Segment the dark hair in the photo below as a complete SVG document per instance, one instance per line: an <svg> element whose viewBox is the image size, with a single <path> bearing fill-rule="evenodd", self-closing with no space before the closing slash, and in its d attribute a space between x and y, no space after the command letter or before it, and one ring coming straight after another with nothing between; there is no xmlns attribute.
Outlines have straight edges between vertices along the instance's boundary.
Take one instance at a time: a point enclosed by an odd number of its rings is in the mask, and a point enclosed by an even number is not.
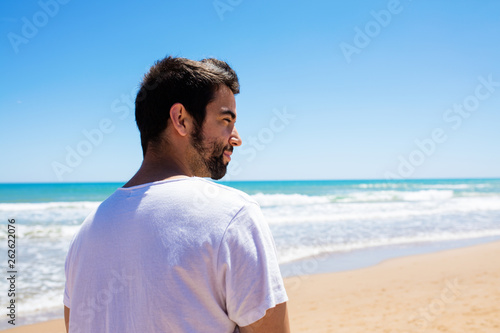
<svg viewBox="0 0 500 333"><path fill-rule="evenodd" d="M212 101L216 92L221 85L225 85L235 94L239 93L239 84L237 75L234 71L226 62L211 58L198 61L182 58L176 58L169 56L156 62L145 76L141 84L135 103L135 113L137 126L140 132L143 155L145 155L149 142L158 142L161 133L165 130L170 114L170 107L176 103L181 103L195 120L195 125L201 128L206 114L206 105Z"/></svg>

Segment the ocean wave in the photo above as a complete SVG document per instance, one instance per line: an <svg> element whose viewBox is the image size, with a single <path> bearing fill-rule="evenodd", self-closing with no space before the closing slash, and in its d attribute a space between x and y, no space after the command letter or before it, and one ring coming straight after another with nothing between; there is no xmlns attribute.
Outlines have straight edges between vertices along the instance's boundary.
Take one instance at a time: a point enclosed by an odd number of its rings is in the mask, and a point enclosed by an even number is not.
<svg viewBox="0 0 500 333"><path fill-rule="evenodd" d="M302 206L293 206L263 207L263 212L267 220L270 225L278 225L329 222L356 221L370 221L373 223L382 223L396 219L409 220L419 218L437 218L450 215L467 218L469 214L481 213L486 214L500 212L500 196L495 197L461 197L440 201L417 201L395 202L375 202L339 203L327 205L321 204Z"/></svg>
<svg viewBox="0 0 500 333"><path fill-rule="evenodd" d="M37 294L33 295L30 297L24 297L18 301L20 301L22 305L22 309L23 313L31 315L36 314L40 312L47 312L58 308L61 309L63 303L64 285L57 284L59 285L55 288L50 288L47 290L43 290Z"/></svg>
<svg viewBox="0 0 500 333"><path fill-rule="evenodd" d="M268 194L258 193L251 196L263 207L268 207L286 205L298 206L316 204L323 204L331 202L328 196L311 196L299 194Z"/></svg>
<svg viewBox="0 0 500 333"><path fill-rule="evenodd" d="M361 192L354 192L345 197L335 198L331 202L387 202L410 201L429 201L444 200L452 198L454 196L454 192L450 190L421 190L419 191L383 191Z"/></svg>
<svg viewBox="0 0 500 333"><path fill-rule="evenodd" d="M58 202L36 203L0 203L0 213L10 219L16 219L16 225L22 226L45 225L72 225L81 224L86 217L99 206L99 202L81 201L83 202Z"/></svg>
<svg viewBox="0 0 500 333"><path fill-rule="evenodd" d="M500 193L470 192L465 192L455 193L452 189L454 185L428 185L436 189L419 190L417 191L393 190L367 191L355 191L343 193L336 193L324 195L306 195L298 193L292 194L271 194L259 193L251 195L262 207L287 206L300 206L317 204L340 203L386 202L417 201L437 201L450 199L455 197L468 196L500 196ZM54 202L32 203L0 203L0 212L7 212L11 213L22 212L35 212L83 210L90 212L98 207L101 202L93 201L78 201L74 202ZM363 185L384 185L382 184L360 184ZM456 185L459 188L463 185Z"/></svg>
<svg viewBox="0 0 500 333"><path fill-rule="evenodd" d="M79 201L75 202L55 202L33 203L0 203L0 211L5 212L15 212L38 211L52 210L67 209L83 209L90 210L95 209L99 206L100 202L88 201Z"/></svg>
<svg viewBox="0 0 500 333"><path fill-rule="evenodd" d="M48 240L46 239L59 240L70 240L76 233L80 227L79 225L24 225L16 224L16 234L15 232L16 239L41 239ZM7 239L7 228L0 228L0 239Z"/></svg>
<svg viewBox="0 0 500 333"><path fill-rule="evenodd" d="M385 183L363 183L353 187L364 189L394 189L399 190L436 189L459 190L475 190L479 189L492 188L494 184L486 183L474 183L436 184L414 183L404 182L400 183L394 182L389 182Z"/></svg>
<svg viewBox="0 0 500 333"><path fill-rule="evenodd" d="M319 196L313 196L298 194L268 194L258 193L251 196L263 207L284 206L300 206L317 204L340 203L386 202L425 201L438 201L452 199L455 195L453 190L430 190L408 191L402 191L389 190L385 191L359 191L347 193L334 194Z"/></svg>
<svg viewBox="0 0 500 333"><path fill-rule="evenodd" d="M482 184L432 184L434 185L428 184L430 185L422 185L419 187L430 189L466 189L485 188L480 186Z"/></svg>
<svg viewBox="0 0 500 333"><path fill-rule="evenodd" d="M375 189L382 188L401 188L401 184L386 182L388 183L365 183L357 185L356 187L364 189L370 189L377 188Z"/></svg>

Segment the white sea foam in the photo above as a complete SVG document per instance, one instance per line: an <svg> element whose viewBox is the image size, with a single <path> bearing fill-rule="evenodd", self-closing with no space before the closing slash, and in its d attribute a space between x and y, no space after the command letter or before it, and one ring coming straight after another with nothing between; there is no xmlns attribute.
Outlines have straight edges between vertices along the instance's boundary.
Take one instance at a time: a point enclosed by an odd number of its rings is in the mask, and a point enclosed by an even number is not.
<svg viewBox="0 0 500 333"><path fill-rule="evenodd" d="M337 202L386 202L409 201L426 201L443 200L452 198L454 194L453 191L448 190L444 191L432 190L423 190L419 191L384 191L362 192L355 192L348 195L346 197L335 200Z"/></svg>
<svg viewBox="0 0 500 333"><path fill-rule="evenodd" d="M264 207L263 211L269 224L287 224L345 221L369 221L373 223L381 222L398 218L407 220L434 216L436 217L453 214L463 216L469 213L478 212L489 212L500 211L500 197L462 197L439 201L390 202L370 202L342 203L300 206L285 206L269 208Z"/></svg>
<svg viewBox="0 0 500 333"><path fill-rule="evenodd" d="M299 194L268 194L259 193L251 196L260 204L261 207L268 207L286 205L300 206L305 205L316 204L329 203L330 201L328 197L324 196L310 196Z"/></svg>
<svg viewBox="0 0 500 333"><path fill-rule="evenodd" d="M399 191L389 190L387 191L369 191L357 192L334 194L322 196L311 196L299 194L265 194L259 193L251 196L263 207L284 206L300 206L318 204L337 203L376 202L420 201L433 201L446 200L454 197L454 192L451 190L431 190L409 191Z"/></svg>
<svg viewBox="0 0 500 333"><path fill-rule="evenodd" d="M80 227L79 225L26 225L16 224L16 232L15 234L17 239L47 239L59 240L63 239L67 240L72 238L76 233ZM7 239L7 228L0 228L0 239Z"/></svg>
<svg viewBox="0 0 500 333"><path fill-rule="evenodd" d="M78 201L76 202L56 202L34 203L0 203L0 211L11 212L41 211L51 210L72 209L84 209L89 210L96 209L101 202L85 201Z"/></svg>
<svg viewBox="0 0 500 333"><path fill-rule="evenodd" d="M99 206L99 202L81 201L83 202L59 202L37 203L0 203L0 212L9 218L14 218L16 221L16 225L20 227L24 226L41 225L72 225L81 224L86 217Z"/></svg>
<svg viewBox="0 0 500 333"><path fill-rule="evenodd" d="M397 189L401 190L432 189L440 189L463 190L473 190L478 189L491 188L493 185L486 183L479 183L445 184L433 184L417 183L413 184L409 183L394 183L389 182L385 183L365 183L357 185L356 187L362 189Z"/></svg>
<svg viewBox="0 0 500 333"><path fill-rule="evenodd" d="M419 187L430 189L471 189L478 188L479 186L475 184L436 184L430 185L420 185Z"/></svg>
<svg viewBox="0 0 500 333"><path fill-rule="evenodd" d="M43 291L43 293L36 294L31 297L19 300L19 308L22 313L28 315L32 315L42 311L46 312L57 308L61 309L62 307L63 301L64 285L59 285L56 287L48 287L38 291Z"/></svg>

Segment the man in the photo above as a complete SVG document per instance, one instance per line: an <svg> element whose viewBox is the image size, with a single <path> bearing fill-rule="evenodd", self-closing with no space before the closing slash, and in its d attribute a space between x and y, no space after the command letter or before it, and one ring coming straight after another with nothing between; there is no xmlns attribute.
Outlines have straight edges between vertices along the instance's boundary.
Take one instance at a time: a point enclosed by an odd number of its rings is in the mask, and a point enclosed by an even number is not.
<svg viewBox="0 0 500 333"><path fill-rule="evenodd" d="M223 178L233 150L242 143L235 126L237 116L234 95L239 93L239 83L235 72L224 62L214 59L206 59L199 62L181 58L167 57L154 65L144 79L136 99L136 121L140 132L144 158L142 165L136 174L97 208L84 222L71 244L66 261L66 285L64 297L66 327L68 332L238 332L289 332L286 304L287 298L277 261L274 242L257 203L244 193L198 177Z"/></svg>

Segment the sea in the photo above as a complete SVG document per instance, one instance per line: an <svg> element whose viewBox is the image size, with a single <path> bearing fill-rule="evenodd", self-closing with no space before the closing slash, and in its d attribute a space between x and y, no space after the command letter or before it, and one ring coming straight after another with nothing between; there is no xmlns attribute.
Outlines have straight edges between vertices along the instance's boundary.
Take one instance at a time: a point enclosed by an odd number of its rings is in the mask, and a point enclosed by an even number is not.
<svg viewBox="0 0 500 333"><path fill-rule="evenodd" d="M433 179L429 180L348 180L280 181L233 181L220 183L244 191L258 202L273 234L283 275L292 276L354 268L376 263L386 258L467 245L500 239L500 179ZM7 280L8 224L15 225L16 324L24 324L62 317L65 257L70 241L87 215L123 183L25 183L21 184L0 184L0 250L3 255L0 288L4 321L0 321L0 329L13 327L7 323L7 292L11 283Z"/></svg>

